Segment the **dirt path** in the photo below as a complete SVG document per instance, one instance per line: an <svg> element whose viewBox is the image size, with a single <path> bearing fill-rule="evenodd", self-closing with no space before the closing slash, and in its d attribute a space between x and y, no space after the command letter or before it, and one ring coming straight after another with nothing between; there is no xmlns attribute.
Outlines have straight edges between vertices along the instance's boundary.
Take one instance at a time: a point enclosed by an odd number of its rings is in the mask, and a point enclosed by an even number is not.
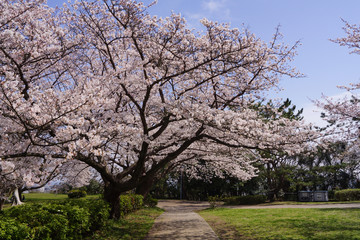
<svg viewBox="0 0 360 240"><path fill-rule="evenodd" d="M163 200L158 202L158 207L162 208L166 211L156 219L153 227L150 231L146 239L148 240L167 239L165 240L173 239L180 240L184 239L195 240L199 239L214 240L218 240L218 238L212 229L203 218L193 211L208 208L210 205L206 202L181 201L173 200Z"/></svg>

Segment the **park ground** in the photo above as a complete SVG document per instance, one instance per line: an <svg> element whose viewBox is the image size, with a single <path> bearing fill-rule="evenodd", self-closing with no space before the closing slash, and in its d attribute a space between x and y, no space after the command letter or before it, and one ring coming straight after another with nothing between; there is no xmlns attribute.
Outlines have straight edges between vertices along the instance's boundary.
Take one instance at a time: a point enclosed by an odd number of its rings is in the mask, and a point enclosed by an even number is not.
<svg viewBox="0 0 360 240"><path fill-rule="evenodd" d="M204 218L215 232L219 239L317 239L360 239L360 202L356 202L348 203L344 202L330 203L321 203L311 204L307 203L285 202L288 204L262 204L255 206L223 206L213 209L209 208L210 205L206 202L198 202L170 200L160 201L158 206L166 210L165 214L172 213L172 216L168 216L169 224L164 224L164 219L160 219L159 224L155 220L155 229L164 233L151 236L165 236L168 234L179 237L174 239L204 239L199 236L199 232L203 233L211 239L217 239L212 237L211 233L206 231L206 226L191 224L187 224L183 221L190 216L188 212L194 211ZM185 231L180 231L179 230L187 226L194 231L193 238ZM176 228L170 231L168 225L172 225ZM166 238L155 238L158 239L168 239ZM179 218L184 215L183 219Z"/></svg>
<svg viewBox="0 0 360 240"><path fill-rule="evenodd" d="M169 207L176 211L184 211L184 206L186 211L195 212L201 216L211 227L220 239L321 239L360 239L360 202L354 202L350 204L342 203L336 203L316 204L289 202L286 205L278 203L272 204L263 204L255 206L223 207L222 206L214 209L209 208L210 205L206 202L183 202L175 200L171 201L168 200L164 201L159 201L159 208L145 208L130 214L118 221L110 220L107 225L102 231L97 232L90 239L106 239L110 240L121 239L145 239L148 235L157 219L164 212L160 207L168 206L164 208L168 211ZM33 193L24 195L27 202L55 201L63 199L67 197L66 195ZM97 198L98 196L88 196L88 198ZM183 209L174 209L182 205ZM180 224L182 219L178 219Z"/></svg>
<svg viewBox="0 0 360 240"><path fill-rule="evenodd" d="M350 208L287 208L239 209L220 208L216 209L210 209L204 210L199 213L209 224L221 239L324 239L332 240L345 239L360 239L360 209Z"/></svg>

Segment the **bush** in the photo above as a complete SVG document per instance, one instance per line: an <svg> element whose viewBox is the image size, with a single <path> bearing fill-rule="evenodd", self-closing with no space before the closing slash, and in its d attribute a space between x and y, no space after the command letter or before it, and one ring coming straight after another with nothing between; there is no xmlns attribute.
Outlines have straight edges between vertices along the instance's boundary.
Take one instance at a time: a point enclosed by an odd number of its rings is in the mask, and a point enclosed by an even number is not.
<svg viewBox="0 0 360 240"><path fill-rule="evenodd" d="M86 231L92 232L97 230L105 226L107 219L108 221L109 215L110 207L108 203L103 200L99 199L90 199L82 200L84 199L78 200L68 200L63 202L63 206L64 205L69 208L75 207L86 210L86 215L88 215L85 220L87 220L88 219L86 228L85 226L84 229L88 230ZM70 219L75 220L74 224L76 224L77 219L76 217ZM80 227L82 226L77 226Z"/></svg>
<svg viewBox="0 0 360 240"><path fill-rule="evenodd" d="M229 197L223 199L226 205L248 205L264 203L266 202L266 196L262 195L249 195L245 196Z"/></svg>
<svg viewBox="0 0 360 240"><path fill-rule="evenodd" d="M107 203L102 200L68 200L62 202L42 204L28 204L17 207L11 208L4 212L3 217L5 220L0 222L0 239L56 239L81 239L85 236L90 234L104 226L109 216L109 207ZM2 228L7 228L5 233L8 238L2 238L3 233ZM19 235L18 230L28 235ZM17 223L10 226L12 228L6 227L11 223Z"/></svg>
<svg viewBox="0 0 360 240"><path fill-rule="evenodd" d="M66 204L65 205L51 206L56 209L59 213L64 215L68 221L68 225L67 230L65 234L68 234L67 239L79 239L88 232L90 231L90 214L87 208L82 208L78 206L73 206Z"/></svg>
<svg viewBox="0 0 360 240"><path fill-rule="evenodd" d="M144 199L142 195L132 195L132 199L133 209L136 210L137 210L143 207L144 203L143 205L143 201Z"/></svg>
<svg viewBox="0 0 360 240"><path fill-rule="evenodd" d="M108 203L103 200L98 199L100 200L87 200L88 204L87 204L90 215L90 231L92 232L101 228L105 226L106 222L109 218L110 207Z"/></svg>
<svg viewBox="0 0 360 240"><path fill-rule="evenodd" d="M337 200L335 198L335 192L337 191L333 190L329 190L328 193L328 197L329 201Z"/></svg>
<svg viewBox="0 0 360 240"><path fill-rule="evenodd" d="M144 199L144 205L148 207L156 207L158 203L158 200L149 195Z"/></svg>
<svg viewBox="0 0 360 240"><path fill-rule="evenodd" d="M126 195L121 195L120 198L120 206L121 216L123 216L129 213L139 209L142 207L143 207L143 196L141 195L128 194Z"/></svg>
<svg viewBox="0 0 360 240"><path fill-rule="evenodd" d="M72 190L68 192L68 197L71 198L79 198L86 197L87 194L86 191L82 190Z"/></svg>
<svg viewBox="0 0 360 240"><path fill-rule="evenodd" d="M30 235L30 231L31 229L25 224L17 222L15 219L11 219L1 218L0 216L0 239L5 240L18 240L29 239Z"/></svg>
<svg viewBox="0 0 360 240"><path fill-rule="evenodd" d="M87 193L88 194L94 195L97 194L103 194L104 186L102 182L101 184L98 180L94 179L91 179L88 185L85 186L85 190Z"/></svg>
<svg viewBox="0 0 360 240"><path fill-rule="evenodd" d="M209 204L210 202L210 207L213 208L214 208L220 205L220 202L223 201L223 198L218 196L209 196L208 199Z"/></svg>
<svg viewBox="0 0 360 240"><path fill-rule="evenodd" d="M335 193L334 195L336 200L341 201L349 201L360 200L360 189L344 189L346 190L341 190L335 191Z"/></svg>
<svg viewBox="0 0 360 240"><path fill-rule="evenodd" d="M9 219L13 219L17 222L21 224L26 224L31 230L30 234L29 239L66 239L68 228L69 222L59 209L49 204L27 204L20 206L11 208L6 211L5 214Z"/></svg>

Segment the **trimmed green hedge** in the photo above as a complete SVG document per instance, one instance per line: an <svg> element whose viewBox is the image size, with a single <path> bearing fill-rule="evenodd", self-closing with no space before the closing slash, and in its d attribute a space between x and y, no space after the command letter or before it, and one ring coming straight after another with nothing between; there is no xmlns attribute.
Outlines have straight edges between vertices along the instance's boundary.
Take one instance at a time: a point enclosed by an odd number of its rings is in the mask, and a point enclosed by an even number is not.
<svg viewBox="0 0 360 240"><path fill-rule="evenodd" d="M223 199L226 205L248 205L264 203L266 202L266 196L262 195L248 195L246 196L228 197Z"/></svg>
<svg viewBox="0 0 360 240"><path fill-rule="evenodd" d="M0 213L0 240L11 240L73 240L82 239L86 236L88 236L105 226L109 218L109 213L110 207L104 200L96 199L68 199L68 200L45 203L30 203L15 207L10 208ZM129 195L120 195L121 216L139 209L143 207L143 196L139 195L129 194Z"/></svg>
<svg viewBox="0 0 360 240"><path fill-rule="evenodd" d="M81 239L104 226L109 216L109 206L104 200L68 200L63 202L36 204L27 204L20 206L11 208L3 212L0 216L0 239L12 240L19 239L35 240L39 239L44 240Z"/></svg>
<svg viewBox="0 0 360 240"><path fill-rule="evenodd" d="M360 200L360 189L344 189L346 190L341 190L335 191L335 200L342 201L349 201Z"/></svg>
<svg viewBox="0 0 360 240"><path fill-rule="evenodd" d="M121 216L123 216L129 213L137 210L143 207L143 197L142 195L128 194L126 195L121 195L120 198L120 202Z"/></svg>
<svg viewBox="0 0 360 240"><path fill-rule="evenodd" d="M71 198L79 198L86 197L87 194L86 191L82 190L78 190L78 189L76 190L72 190L68 192L68 197Z"/></svg>
<svg viewBox="0 0 360 240"><path fill-rule="evenodd" d="M31 229L26 225L27 224L17 222L15 219L9 219L5 217L1 216L0 217L0 239L5 240L18 240L29 239Z"/></svg>

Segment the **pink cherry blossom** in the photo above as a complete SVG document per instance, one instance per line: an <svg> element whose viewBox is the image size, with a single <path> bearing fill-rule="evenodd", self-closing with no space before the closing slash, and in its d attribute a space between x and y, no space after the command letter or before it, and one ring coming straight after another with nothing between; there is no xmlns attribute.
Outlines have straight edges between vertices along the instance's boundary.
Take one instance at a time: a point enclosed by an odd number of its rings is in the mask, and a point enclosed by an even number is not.
<svg viewBox="0 0 360 240"><path fill-rule="evenodd" d="M317 105L324 109L326 114L325 118L331 125L328 129L328 134L334 138L338 139L341 138L346 141L350 141L357 145L358 145L359 137L360 101L359 94L360 82L352 83L348 86L337 86L341 89L347 90L349 94L339 100L339 98L333 99L334 98L324 96L322 101L316 101ZM346 34L346 37L331 40L341 46L347 46L351 51L351 53L358 54L360 53L360 47L359 43L360 37L360 25L351 24L344 20L345 27L343 28Z"/></svg>
<svg viewBox="0 0 360 240"><path fill-rule="evenodd" d="M46 6L43 1L36 0L18 1L5 0L0 5L0 63L1 135L4 139L0 144L0 156L5 160L31 161L35 170L37 162L42 161L47 164L47 156L60 167L83 164L96 170L101 176L105 184L105 198L113 204L112 217L117 217L117 202L119 193L149 185L164 171L176 169L186 163L190 172L199 159L206 161L206 168L212 169L221 176L225 171L241 179L249 179L257 174L251 163L262 158L256 150L275 150L295 154L305 149L319 135L303 122L286 119L266 121L251 106L264 99L268 90L276 88L282 76L297 77L301 75L288 63L293 59L298 42L290 47L280 42L281 35L277 30L271 42L266 43L247 30L232 29L226 24L222 24L203 19L204 31L199 33L189 29L184 18L176 14L163 18L148 15L145 4L127 0L80 1L56 11ZM67 173L76 172L80 168L71 167Z"/></svg>

